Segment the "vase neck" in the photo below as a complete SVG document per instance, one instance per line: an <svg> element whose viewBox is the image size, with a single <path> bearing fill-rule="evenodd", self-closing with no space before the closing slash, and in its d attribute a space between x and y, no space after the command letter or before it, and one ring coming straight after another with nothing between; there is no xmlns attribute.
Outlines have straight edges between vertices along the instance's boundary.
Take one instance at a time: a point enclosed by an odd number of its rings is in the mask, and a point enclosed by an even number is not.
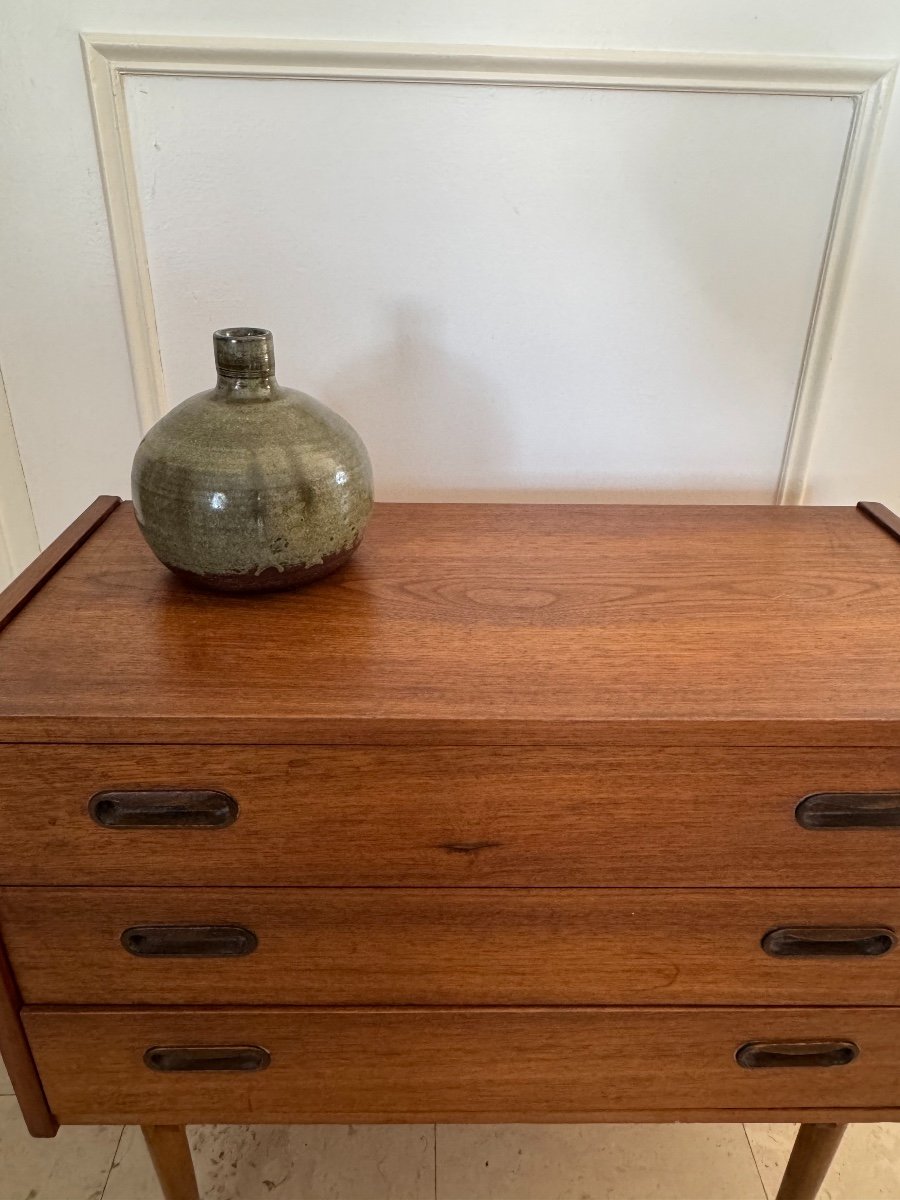
<svg viewBox="0 0 900 1200"><path fill-rule="evenodd" d="M235 400L261 400L274 398L281 393L274 375L273 337L270 331L261 328L233 327L216 331L213 336L215 360L218 378L215 393L216 399Z"/></svg>
<svg viewBox="0 0 900 1200"><path fill-rule="evenodd" d="M281 395L281 390L274 376L237 379L219 374L213 394L216 400L233 401L260 401L274 399Z"/></svg>

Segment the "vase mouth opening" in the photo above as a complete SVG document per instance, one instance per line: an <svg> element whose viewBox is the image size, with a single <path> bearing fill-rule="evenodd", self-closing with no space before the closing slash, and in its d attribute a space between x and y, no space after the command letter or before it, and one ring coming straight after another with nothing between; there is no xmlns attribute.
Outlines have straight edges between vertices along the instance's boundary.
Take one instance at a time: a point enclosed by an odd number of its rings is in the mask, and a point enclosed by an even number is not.
<svg viewBox="0 0 900 1200"><path fill-rule="evenodd" d="M271 331L258 327L240 326L225 328L215 331L213 335L215 361L218 374L226 378L236 378L271 377L274 373L274 360L273 337Z"/></svg>

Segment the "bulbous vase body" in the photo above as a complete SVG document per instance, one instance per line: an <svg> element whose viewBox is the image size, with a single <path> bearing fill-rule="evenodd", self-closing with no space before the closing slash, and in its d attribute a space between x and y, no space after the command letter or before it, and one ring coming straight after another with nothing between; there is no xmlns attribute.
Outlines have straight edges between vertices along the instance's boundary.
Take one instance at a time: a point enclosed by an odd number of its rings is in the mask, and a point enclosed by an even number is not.
<svg viewBox="0 0 900 1200"><path fill-rule="evenodd" d="M131 479L135 511L142 533L159 560L179 576L204 587L233 592L269 591L302 585L328 574L346 562L357 546L372 508L372 471L366 450L359 436L342 417L304 393L280 386L275 379L272 337L267 330L242 328L217 331L213 338L219 379L215 388L188 398L164 416L144 437L135 457Z"/></svg>

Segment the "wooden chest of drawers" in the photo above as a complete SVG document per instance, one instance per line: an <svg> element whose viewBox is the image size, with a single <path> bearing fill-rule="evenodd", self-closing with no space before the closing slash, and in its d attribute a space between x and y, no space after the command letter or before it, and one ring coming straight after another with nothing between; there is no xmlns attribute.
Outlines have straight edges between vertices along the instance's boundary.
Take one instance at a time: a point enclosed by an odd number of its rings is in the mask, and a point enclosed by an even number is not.
<svg viewBox="0 0 900 1200"><path fill-rule="evenodd" d="M782 1194L812 1196L840 1122L900 1116L900 544L886 509L381 505L359 554L344 571L304 591L249 599L190 592L159 567L139 538L129 505L100 500L0 598L0 1043L31 1132L50 1136L60 1121L144 1124L168 1196L193 1195L177 1130L187 1122L789 1119L809 1126Z"/></svg>

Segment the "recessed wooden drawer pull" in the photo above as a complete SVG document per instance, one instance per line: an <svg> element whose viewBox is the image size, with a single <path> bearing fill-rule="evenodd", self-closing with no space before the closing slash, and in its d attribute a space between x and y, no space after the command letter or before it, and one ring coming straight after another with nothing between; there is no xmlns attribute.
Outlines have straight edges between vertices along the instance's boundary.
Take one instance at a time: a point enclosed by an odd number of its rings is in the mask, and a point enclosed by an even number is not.
<svg viewBox="0 0 900 1200"><path fill-rule="evenodd" d="M736 1060L740 1066L747 1068L782 1068L829 1067L850 1064L859 1054L858 1046L848 1041L826 1041L822 1042L759 1042L747 1043L736 1052Z"/></svg>
<svg viewBox="0 0 900 1200"><path fill-rule="evenodd" d="M147 925L132 927L124 931L121 937L121 944L131 954L140 957L195 957L214 958L243 956L252 953L258 945L258 939L251 930L235 925Z"/></svg>
<svg viewBox="0 0 900 1200"><path fill-rule="evenodd" d="M866 928L811 927L807 928L783 928L772 930L764 936L761 943L763 950L773 957L846 957L850 956L873 957L884 955L894 948L897 939L894 931L882 927Z"/></svg>
<svg viewBox="0 0 900 1200"><path fill-rule="evenodd" d="M900 828L900 792L879 793L819 793L806 796L798 805L795 814L797 822L804 828L813 830L835 828Z"/></svg>
<svg viewBox="0 0 900 1200"><path fill-rule="evenodd" d="M91 817L106 828L119 829L157 827L188 828L219 828L233 824L238 814L238 803L225 792L206 790L149 790L145 791L104 791L92 796L89 807Z"/></svg>
<svg viewBox="0 0 900 1200"><path fill-rule="evenodd" d="M270 1065L270 1053L261 1046L222 1046L218 1047L202 1046L151 1047L144 1054L144 1065L161 1072L197 1072L214 1071L235 1072L256 1071L264 1069Z"/></svg>

